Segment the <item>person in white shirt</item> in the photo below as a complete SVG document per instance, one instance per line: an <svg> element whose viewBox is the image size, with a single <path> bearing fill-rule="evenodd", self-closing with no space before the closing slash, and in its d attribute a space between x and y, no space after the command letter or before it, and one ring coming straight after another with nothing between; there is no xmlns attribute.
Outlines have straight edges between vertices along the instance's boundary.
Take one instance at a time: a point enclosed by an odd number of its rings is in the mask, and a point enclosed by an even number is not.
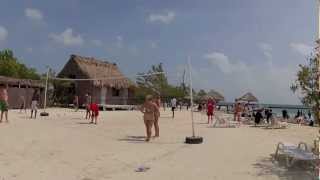
<svg viewBox="0 0 320 180"><path fill-rule="evenodd" d="M172 113L172 118L174 118L174 112L176 108L177 104L177 102L176 98L172 98L174 99L171 99L171 105L172 111L173 115Z"/></svg>

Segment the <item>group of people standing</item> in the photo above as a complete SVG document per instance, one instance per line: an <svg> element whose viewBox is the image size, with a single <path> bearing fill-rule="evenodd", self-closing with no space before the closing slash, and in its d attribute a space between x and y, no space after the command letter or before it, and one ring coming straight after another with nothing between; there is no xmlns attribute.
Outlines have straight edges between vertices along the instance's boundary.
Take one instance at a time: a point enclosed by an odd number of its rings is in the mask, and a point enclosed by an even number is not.
<svg viewBox="0 0 320 180"><path fill-rule="evenodd" d="M0 109L1 113L0 118L0 123L3 122L3 116L4 118L5 116L6 122L9 122L8 118L9 102L9 97L7 87L3 85L0 85ZM30 118L36 118L37 116L38 107L40 98L40 92L37 90L35 90L32 96L31 105L31 114ZM24 109L26 113L26 111L27 105L25 96L21 95L20 98L20 112Z"/></svg>
<svg viewBox="0 0 320 180"><path fill-rule="evenodd" d="M155 138L159 137L159 123L160 111L160 107L161 103L160 96L153 97L152 95L147 95L145 99L145 102L141 105L140 110L143 114L143 118L146 130L146 134L147 136L145 140L147 142L149 142L151 138L152 134L152 128L154 125L155 129ZM174 114L174 112L175 106L172 106L172 110Z"/></svg>

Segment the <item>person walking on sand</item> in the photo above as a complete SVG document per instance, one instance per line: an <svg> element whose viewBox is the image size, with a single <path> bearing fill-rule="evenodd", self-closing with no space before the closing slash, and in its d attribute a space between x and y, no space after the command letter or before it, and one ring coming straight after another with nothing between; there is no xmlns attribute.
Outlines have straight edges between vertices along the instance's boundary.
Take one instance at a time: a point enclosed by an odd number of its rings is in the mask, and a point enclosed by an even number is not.
<svg viewBox="0 0 320 180"><path fill-rule="evenodd" d="M154 98L150 95L147 95L145 99L145 100L144 104L140 107L140 110L143 114L144 123L146 128L146 134L147 136L145 140L147 142L149 142L152 134L152 127L156 118L158 109L157 105L152 101L153 99Z"/></svg>
<svg viewBox="0 0 320 180"><path fill-rule="evenodd" d="M237 103L237 99L236 101L234 111L234 121L236 121L240 122L241 110L241 105L238 101Z"/></svg>
<svg viewBox="0 0 320 180"><path fill-rule="evenodd" d="M92 103L90 104L91 118L91 123L93 123L97 125L97 121L99 114L99 108L97 104L98 103Z"/></svg>
<svg viewBox="0 0 320 180"><path fill-rule="evenodd" d="M75 95L74 98L73 105L74 103L75 112L77 112L79 108L79 99L78 95Z"/></svg>
<svg viewBox="0 0 320 180"><path fill-rule="evenodd" d="M91 115L90 110L90 105L92 101L92 98L90 94L88 92L85 96L85 101L86 115L85 119L90 119Z"/></svg>
<svg viewBox="0 0 320 180"><path fill-rule="evenodd" d="M20 102L20 114L24 108L25 113L26 111L26 100L24 95L21 95L19 100Z"/></svg>
<svg viewBox="0 0 320 180"><path fill-rule="evenodd" d="M31 118L30 116L31 120L34 114L34 118L35 120L37 116L38 104L40 97L39 92L36 90L33 95L32 97L31 108Z"/></svg>
<svg viewBox="0 0 320 180"><path fill-rule="evenodd" d="M154 99L154 103L157 105L157 109L154 123L155 131L155 137L159 137L159 119L160 115L161 99L159 95Z"/></svg>
<svg viewBox="0 0 320 180"><path fill-rule="evenodd" d="M260 123L263 118L262 114L262 110L260 108L254 116L254 118L255 126L256 126Z"/></svg>
<svg viewBox="0 0 320 180"><path fill-rule="evenodd" d="M171 106L172 114L172 118L176 117L175 116L175 110L177 106L177 102L176 98L172 98L174 99L171 99Z"/></svg>
<svg viewBox="0 0 320 180"><path fill-rule="evenodd" d="M1 110L0 123L1 123L3 119L3 115L5 115L5 118L7 123L9 122L8 119L8 94L7 90L4 86L0 86L0 112Z"/></svg>
<svg viewBox="0 0 320 180"><path fill-rule="evenodd" d="M215 104L213 99L212 98L208 98L210 99L208 100L206 108L207 108L208 123L209 125L211 121L212 124L213 123L213 119Z"/></svg>

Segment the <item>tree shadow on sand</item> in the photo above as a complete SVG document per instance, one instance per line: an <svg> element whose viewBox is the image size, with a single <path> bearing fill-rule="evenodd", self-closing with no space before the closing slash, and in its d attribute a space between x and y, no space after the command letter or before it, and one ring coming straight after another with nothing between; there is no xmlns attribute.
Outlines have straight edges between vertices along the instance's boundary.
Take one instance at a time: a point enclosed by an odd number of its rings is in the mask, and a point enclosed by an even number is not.
<svg viewBox="0 0 320 180"><path fill-rule="evenodd" d="M256 175L259 176L277 176L282 180L313 180L317 179L314 171L310 168L305 166L305 164L300 164L298 163L294 165L295 166L289 168L285 166L285 158L283 157L279 157L279 161L274 161L272 157L268 158L263 158L259 160L254 164L253 165L254 168L258 170Z"/></svg>

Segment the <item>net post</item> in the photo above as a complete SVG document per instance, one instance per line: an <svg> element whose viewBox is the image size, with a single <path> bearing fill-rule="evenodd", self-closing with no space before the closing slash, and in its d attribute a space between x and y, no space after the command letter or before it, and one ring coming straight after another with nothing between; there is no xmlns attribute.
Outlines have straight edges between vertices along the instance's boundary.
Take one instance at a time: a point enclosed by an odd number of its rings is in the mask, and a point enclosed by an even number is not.
<svg viewBox="0 0 320 180"><path fill-rule="evenodd" d="M46 110L47 96L48 87L49 73L50 69L51 68L47 67L46 80L45 86L45 90L44 105L44 112Z"/></svg>
<svg viewBox="0 0 320 180"><path fill-rule="evenodd" d="M192 136L195 137L194 121L193 116L193 109L192 111L193 105L193 94L192 79L191 64L190 56L189 55L188 60L189 73L190 87L190 96L191 112L192 128Z"/></svg>

